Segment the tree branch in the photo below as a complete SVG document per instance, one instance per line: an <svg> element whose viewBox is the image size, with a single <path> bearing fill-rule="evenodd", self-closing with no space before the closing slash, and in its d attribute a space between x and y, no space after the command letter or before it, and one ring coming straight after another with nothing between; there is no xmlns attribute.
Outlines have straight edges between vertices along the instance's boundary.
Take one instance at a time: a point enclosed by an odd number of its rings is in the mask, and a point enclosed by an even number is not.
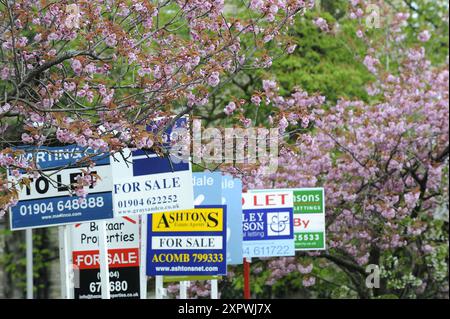
<svg viewBox="0 0 450 319"><path fill-rule="evenodd" d="M18 85L16 89L9 95L16 95L18 90L22 89L26 85L39 75L52 67L72 58L83 55L91 57L98 60L102 59L91 52L83 51L69 51L53 60L46 62L30 71Z"/></svg>
<svg viewBox="0 0 450 319"><path fill-rule="evenodd" d="M449 145L446 146L446 147L438 156L433 158L433 161L440 163L444 162L449 155Z"/></svg>
<svg viewBox="0 0 450 319"><path fill-rule="evenodd" d="M348 261L340 258L336 256L324 253L320 255L320 256L325 258L333 262L337 265L345 268L353 272L356 272L363 275L363 276L367 276L364 268L358 265Z"/></svg>

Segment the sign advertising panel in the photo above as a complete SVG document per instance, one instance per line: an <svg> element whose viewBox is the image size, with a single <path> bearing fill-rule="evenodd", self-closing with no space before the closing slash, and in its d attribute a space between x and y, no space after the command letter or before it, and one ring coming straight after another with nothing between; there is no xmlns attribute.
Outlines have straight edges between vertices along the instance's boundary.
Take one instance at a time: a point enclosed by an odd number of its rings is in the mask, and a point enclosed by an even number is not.
<svg viewBox="0 0 450 319"><path fill-rule="evenodd" d="M325 193L324 188L294 188L290 189L278 189L270 190L270 192L281 194L288 192L292 193L293 202L292 204L294 216L294 229L295 249L300 251L315 250L322 250L326 249L326 234L325 211ZM269 190L251 190L252 193L265 192Z"/></svg>
<svg viewBox="0 0 450 319"><path fill-rule="evenodd" d="M206 275L226 275L226 206L200 206L194 209L151 214L147 216L148 220L147 261L147 276L160 275L183 276Z"/></svg>
<svg viewBox="0 0 450 319"><path fill-rule="evenodd" d="M84 221L108 219L113 217L112 200L112 176L109 157L96 155L92 150L72 145L63 147L42 147L36 152L28 151L24 148L26 158L35 158L38 167L42 170L43 175L36 178L30 178L30 185L19 191L19 201L17 205L11 208L10 221L12 230L70 224ZM88 194L85 201L72 195L69 188L76 183L78 178L83 175L82 168L87 162L81 164L77 162L85 156L89 156L90 160L96 163L92 173L101 178L96 178L94 186L86 187ZM8 177L14 181L14 177Z"/></svg>
<svg viewBox="0 0 450 319"><path fill-rule="evenodd" d="M110 294L112 299L127 299L140 298L140 272L139 267L140 263L139 252L139 221L137 217L120 217L111 220L106 223L106 229L108 249L109 278ZM74 289L74 299L101 299L101 286L99 256L98 238L98 223L94 222L86 223L73 225L71 229L72 245L73 245L72 254L73 265L79 271L78 284Z"/></svg>
<svg viewBox="0 0 450 319"><path fill-rule="evenodd" d="M189 160L184 161L172 154L166 157L160 157L155 152L139 150L134 151L126 150L124 156L126 158L131 158L131 163L120 160L113 162L114 177L113 196L115 216L125 216L137 214L146 214L176 210L191 209L194 207L193 196L192 173L191 164ZM177 121L176 126L184 125L187 119L183 118ZM169 142L165 144L169 147L170 137L169 133Z"/></svg>
<svg viewBox="0 0 450 319"><path fill-rule="evenodd" d="M265 191L242 193L243 211L243 255L250 258L257 257L295 256L293 221L293 201L292 192L274 192L270 190Z"/></svg>
<svg viewBox="0 0 450 319"><path fill-rule="evenodd" d="M293 189L294 203L294 223L295 245L296 250L324 250L326 246L325 201L325 194L323 188L302 188L302 189Z"/></svg>

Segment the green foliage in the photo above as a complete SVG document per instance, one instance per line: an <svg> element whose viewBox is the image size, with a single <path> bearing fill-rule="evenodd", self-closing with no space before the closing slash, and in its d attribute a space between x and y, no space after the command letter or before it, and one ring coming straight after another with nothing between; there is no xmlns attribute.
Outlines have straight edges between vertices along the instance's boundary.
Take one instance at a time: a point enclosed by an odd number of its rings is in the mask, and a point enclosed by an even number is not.
<svg viewBox="0 0 450 319"><path fill-rule="evenodd" d="M5 251L0 256L0 266L3 270L11 286L7 288L13 291L19 291L23 297L26 293L26 248L25 239L22 231L13 232L7 229L0 230L0 238L5 244ZM50 284L48 281L47 271L54 256L57 253L48 242L48 229L38 229L33 231L33 269L34 295L48 296ZM19 297L14 295L11 297Z"/></svg>
<svg viewBox="0 0 450 319"><path fill-rule="evenodd" d="M408 37L408 44L412 46L417 43L417 34L424 30L429 30L432 35L431 39L425 45L428 57L434 64L442 64L449 54L449 35L448 14L449 4L447 0L435 0L431 1L427 0L402 0L410 10L411 16L409 23L406 29Z"/></svg>
<svg viewBox="0 0 450 319"><path fill-rule="evenodd" d="M327 97L328 102L333 102L342 97L367 100L365 84L373 78L361 62L364 57L365 47L363 42L356 37L356 27L352 22L348 21L341 25L341 30L330 33L321 32L311 21L314 17L309 16L296 22L292 35L296 40L298 46L294 54L283 58L274 63L273 71L285 91L291 91L296 85L309 92L318 92ZM321 12L320 16L324 17L329 23L333 24L337 22L331 14Z"/></svg>
<svg viewBox="0 0 450 319"><path fill-rule="evenodd" d="M25 267L26 263L25 254L25 246L23 243L23 236L19 239L17 235L20 233L13 234L13 232L7 229L2 229L4 230L0 230L0 240L4 241L5 245L3 253L0 256L0 265L5 273L5 275L8 279L7 278L7 282L14 283L16 290L20 290L22 295L25 295L26 279L26 275ZM9 245L9 241L12 241L14 245ZM13 287L8 287L9 290L13 290Z"/></svg>

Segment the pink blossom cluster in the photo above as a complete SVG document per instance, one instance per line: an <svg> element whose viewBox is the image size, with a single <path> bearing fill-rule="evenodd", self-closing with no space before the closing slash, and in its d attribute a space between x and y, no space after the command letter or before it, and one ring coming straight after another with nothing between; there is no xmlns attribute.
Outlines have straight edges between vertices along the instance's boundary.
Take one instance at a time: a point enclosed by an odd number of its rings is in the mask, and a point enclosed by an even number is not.
<svg viewBox="0 0 450 319"><path fill-rule="evenodd" d="M316 133L304 134L297 139L296 149L286 148L281 150L279 168L276 174L269 176L259 175L257 171L243 179L248 188L263 188L268 186L276 188L324 186L326 191L328 245L329 249L341 251L359 265L367 264L374 247L382 251L404 247L414 243L414 239L424 233L427 224L421 221L425 218L433 218L433 211L440 202L438 194L446 193L444 181L448 155L449 111L449 100L448 93L449 77L448 64L438 68L432 66L426 59L422 49L406 50L398 75L386 74L375 84L384 95L383 101L373 104L357 101L342 100L323 114L315 118ZM278 278L281 272L274 269L273 276ZM279 260L275 268L280 269ZM433 246L425 241L424 245Z"/></svg>
<svg viewBox="0 0 450 319"><path fill-rule="evenodd" d="M190 282L190 285L187 290L188 296L189 299L210 298L211 294L211 286L210 281L193 281L195 282ZM173 283L168 285L167 290L170 295L170 296L174 296L175 298L179 298L179 284L178 284ZM219 291L219 295L220 297L220 293Z"/></svg>
<svg viewBox="0 0 450 319"><path fill-rule="evenodd" d="M270 260L267 264L267 268L269 271L269 275L266 281L266 284L272 286L282 278L291 274L300 274L302 277L302 282L305 287L313 286L315 282L315 277L311 275L313 268L313 264L303 265L301 262L299 263L298 259L294 257L283 257L279 258Z"/></svg>
<svg viewBox="0 0 450 319"><path fill-rule="evenodd" d="M137 149L158 147L161 142L158 136L148 134L146 125L158 117L168 117L175 113L206 109L211 103L209 96L244 68L268 68L272 63L273 49L269 42L275 41L290 54L295 50L295 44L285 35L295 16L313 7L314 1L262 0L233 4L244 13L240 19L227 8L223 0L201 0L166 2L162 4L139 0L127 1L100 1L82 0L71 3L59 1L49 3L27 0L19 0L0 7L0 21L6 21L0 39L2 49L0 53L0 86L5 94L0 103L0 131L6 142L3 146L26 144L30 146L75 144L82 147L88 147L103 153L118 152L125 148ZM252 101L258 104L264 99L281 110L293 106L279 98L275 102L276 90L270 82L265 93L257 92ZM253 105L230 101L224 109L225 114L231 115ZM285 117L290 124L300 121L305 125L306 113L301 116ZM252 119L237 115L243 127L252 126ZM3 156L17 156L4 146L7 151ZM14 127L10 126L11 118L18 121ZM77 193L84 195L83 187ZM9 12L14 18L12 22L9 18ZM162 124L157 130L164 129Z"/></svg>

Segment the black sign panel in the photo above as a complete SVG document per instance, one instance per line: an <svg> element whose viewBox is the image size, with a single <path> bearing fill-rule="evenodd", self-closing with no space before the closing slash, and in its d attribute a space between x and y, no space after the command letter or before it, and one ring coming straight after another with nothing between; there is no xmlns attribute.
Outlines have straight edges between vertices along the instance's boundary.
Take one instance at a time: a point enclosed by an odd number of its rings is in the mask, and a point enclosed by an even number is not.
<svg viewBox="0 0 450 319"><path fill-rule="evenodd" d="M140 297L139 267L123 267L119 268L113 268L109 269L110 293L111 299L139 299ZM74 290L74 299L101 299L101 290L100 269L83 269L79 271L78 286Z"/></svg>

